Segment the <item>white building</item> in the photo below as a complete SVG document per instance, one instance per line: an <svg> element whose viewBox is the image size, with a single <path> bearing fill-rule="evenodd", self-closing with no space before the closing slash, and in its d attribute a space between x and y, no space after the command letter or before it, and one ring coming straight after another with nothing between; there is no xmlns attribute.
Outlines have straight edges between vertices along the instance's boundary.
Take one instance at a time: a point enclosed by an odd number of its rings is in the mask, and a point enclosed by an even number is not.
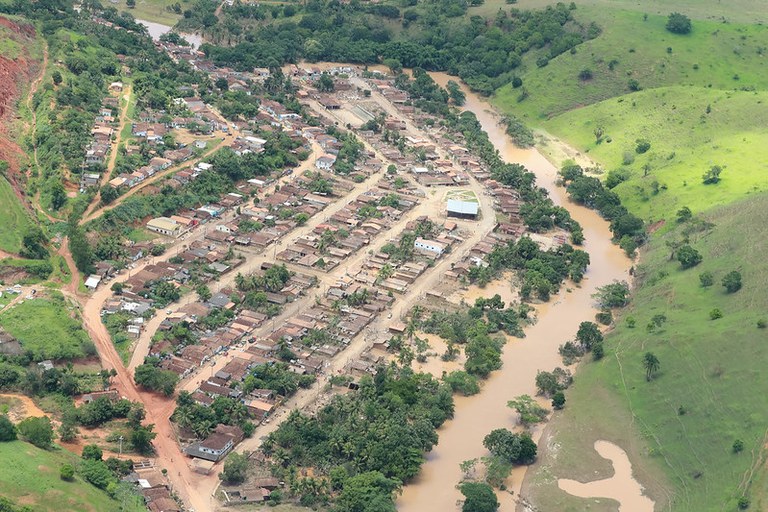
<svg viewBox="0 0 768 512"><path fill-rule="evenodd" d="M178 237L182 231L182 225L172 219L165 217L159 217L150 220L146 225L147 229L167 236Z"/></svg>
<svg viewBox="0 0 768 512"><path fill-rule="evenodd" d="M441 255L445 249L445 245L436 241L428 240L418 237L414 242L414 248L427 252L429 252L437 255Z"/></svg>

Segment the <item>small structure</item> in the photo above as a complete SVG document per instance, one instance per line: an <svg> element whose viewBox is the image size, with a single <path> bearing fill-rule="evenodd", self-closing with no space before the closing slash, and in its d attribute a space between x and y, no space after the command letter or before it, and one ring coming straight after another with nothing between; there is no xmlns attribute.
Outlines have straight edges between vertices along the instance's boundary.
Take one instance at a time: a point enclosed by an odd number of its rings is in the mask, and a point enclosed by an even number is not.
<svg viewBox="0 0 768 512"><path fill-rule="evenodd" d="M101 276L97 275L90 275L85 282L85 286L91 290L95 290L99 284L101 280Z"/></svg>
<svg viewBox="0 0 768 512"><path fill-rule="evenodd" d="M439 242L424 239L420 237L414 241L414 248L427 252L432 253L439 255L443 253L445 249L445 245Z"/></svg>
<svg viewBox="0 0 768 512"><path fill-rule="evenodd" d="M479 203L471 201L466 201L454 199L449 199L447 202L447 215L450 217L475 220L477 218L479 210Z"/></svg>
<svg viewBox="0 0 768 512"><path fill-rule="evenodd" d="M168 236L177 237L181 234L182 226L174 220L166 217L159 217L150 220L146 226L149 230Z"/></svg>

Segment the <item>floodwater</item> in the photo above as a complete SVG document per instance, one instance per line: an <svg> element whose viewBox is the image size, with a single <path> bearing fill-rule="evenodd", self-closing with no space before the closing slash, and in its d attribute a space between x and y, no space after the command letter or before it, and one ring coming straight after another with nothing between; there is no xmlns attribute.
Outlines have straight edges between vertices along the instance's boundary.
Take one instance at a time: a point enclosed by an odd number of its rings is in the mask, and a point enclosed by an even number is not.
<svg viewBox="0 0 768 512"><path fill-rule="evenodd" d="M604 458L611 461L615 472L611 478L585 483L574 480L562 479L558 480L558 486L564 491L574 496L585 498L609 498L620 502L619 512L653 512L654 502L642 493L644 488L632 477L632 467L626 452L616 445L607 441L599 440L594 445L596 451Z"/></svg>
<svg viewBox="0 0 768 512"><path fill-rule="evenodd" d="M171 31L172 27L170 26L146 20L136 19L137 22L147 27L149 33L153 40L157 41L164 34ZM180 33L180 35L192 45L196 50L203 43L203 39L201 36L194 34L188 34Z"/></svg>
<svg viewBox="0 0 768 512"><path fill-rule="evenodd" d="M427 456L427 460L415 481L405 487L397 502L398 510L404 512L447 511L458 510L457 503L462 497L455 487L462 477L459 464L463 461L488 455L482 445L483 437L495 428L515 428L517 419L516 414L506 406L507 401L521 394L535 395L535 377L538 370L550 371L563 364L557 350L560 345L574 336L580 322L593 319L597 311L591 296L598 287L619 280L629 280L630 262L618 247L612 244L608 223L595 212L569 202L563 189L555 185L557 169L535 149L516 148L506 134L491 106L464 87L466 95L465 108L473 111L505 161L522 164L537 175L539 185L547 189L555 203L566 207L583 228L586 239L584 247L590 254L591 264L582 283L568 292L566 287L548 303L537 307L538 322L526 330L526 339L510 339L504 348L502 369L493 373L483 386L481 393L472 397L456 397L455 417L439 430L439 443ZM502 511L513 511L526 468L514 470L508 486L515 493L498 492ZM443 86L449 79L458 80L445 74L432 73L432 77ZM534 440L541 436L540 429L534 432Z"/></svg>

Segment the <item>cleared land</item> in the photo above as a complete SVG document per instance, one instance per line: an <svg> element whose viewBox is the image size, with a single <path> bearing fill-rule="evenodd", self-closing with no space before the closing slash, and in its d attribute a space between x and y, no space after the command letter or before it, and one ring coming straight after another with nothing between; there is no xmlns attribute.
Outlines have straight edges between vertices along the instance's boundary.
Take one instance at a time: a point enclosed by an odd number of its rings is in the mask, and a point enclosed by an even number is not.
<svg viewBox="0 0 768 512"><path fill-rule="evenodd" d="M34 360L51 359L70 359L80 357L84 355L83 347L91 343L86 332L82 328L79 315L68 307L62 297L51 299L37 299L27 300L4 312L0 317L0 325L20 342L24 349L32 352Z"/></svg>
<svg viewBox="0 0 768 512"><path fill-rule="evenodd" d="M179 20L181 16L168 10L167 7L177 3L181 5L182 11L193 8L193 3L189 0L136 0L134 8L128 8L126 4L126 0L119 0L115 6L118 10L128 12L138 19L169 25L173 25ZM114 5L110 3L110 6Z"/></svg>
<svg viewBox="0 0 768 512"><path fill-rule="evenodd" d="M21 441L0 443L0 459L3 463L0 467L0 495L7 497L19 504L23 504L40 511L67 510L89 512L105 512L121 510L119 503L111 499L104 493L76 476L74 482L67 482L60 479L59 474L60 467L66 463L77 464L78 458L65 451L45 451ZM127 510L139 510L134 507Z"/></svg>

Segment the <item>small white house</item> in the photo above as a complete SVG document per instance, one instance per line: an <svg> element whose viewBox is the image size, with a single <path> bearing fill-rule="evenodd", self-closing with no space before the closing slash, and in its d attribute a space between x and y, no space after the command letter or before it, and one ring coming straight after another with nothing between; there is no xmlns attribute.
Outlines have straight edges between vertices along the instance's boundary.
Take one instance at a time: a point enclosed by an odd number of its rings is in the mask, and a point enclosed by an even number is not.
<svg viewBox="0 0 768 512"><path fill-rule="evenodd" d="M323 170L330 170L335 163L336 159L333 155L323 155L317 159L315 164L316 168Z"/></svg>

